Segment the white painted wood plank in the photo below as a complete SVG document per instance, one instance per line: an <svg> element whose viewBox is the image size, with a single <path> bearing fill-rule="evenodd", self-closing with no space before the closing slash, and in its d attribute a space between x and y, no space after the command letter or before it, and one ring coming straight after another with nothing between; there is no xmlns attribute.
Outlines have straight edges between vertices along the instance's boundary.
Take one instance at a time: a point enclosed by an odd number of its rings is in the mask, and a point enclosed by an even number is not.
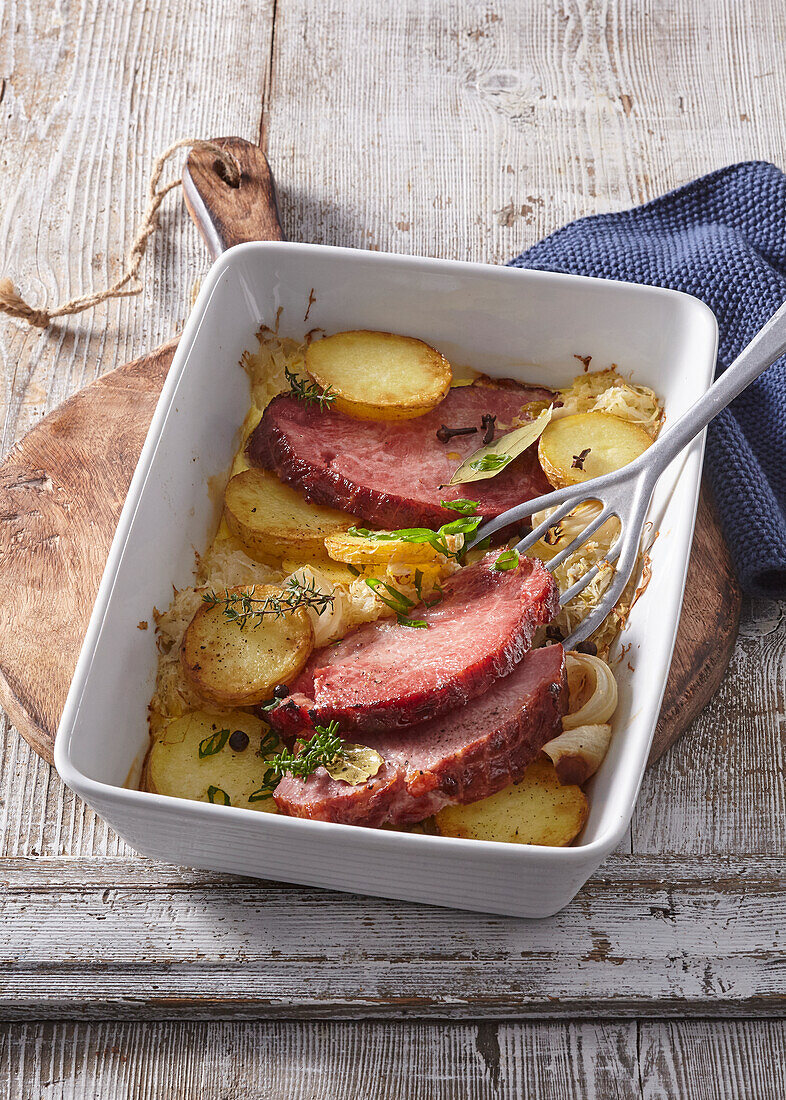
<svg viewBox="0 0 786 1100"><path fill-rule="evenodd" d="M357 1100L555 1100L761 1100L781 1100L786 1090L786 1024L782 1021L707 1021L514 1024L266 1023L32 1023L8 1024L0 1028L0 1091L7 1100L113 1100L117 1097L177 1096L179 1100L244 1100L263 1096L268 1100Z"/></svg>
<svg viewBox="0 0 786 1100"><path fill-rule="evenodd" d="M673 1097L678 1100L781 1100L786 1094L786 1021L711 1021L657 1022L641 1024L638 1048L642 1100L660 1100Z"/></svg>
<svg viewBox="0 0 786 1100"><path fill-rule="evenodd" d="M530 1100L559 1096L561 1100L632 1100L639 1095L635 1069L635 1024L478 1025L254 1024L163 1024L156 1026L107 1023L85 1024L8 1025L0 1030L3 1052L0 1085L5 1100L46 1100L156 1096L206 1100L244 1100L263 1096L268 1100L357 1100L492 1100L525 1096Z"/></svg>
<svg viewBox="0 0 786 1100"><path fill-rule="evenodd" d="M752 851L775 854L786 851L786 741L784 734L786 683L786 604L765 600L746 601L739 639L728 673L719 691L692 728L645 776L633 821L634 848L638 852L704 853Z"/></svg>
<svg viewBox="0 0 786 1100"><path fill-rule="evenodd" d="M690 0L651 6L628 0L573 0L557 5L493 0L479 7L473 0L404 0L396 5L282 0L278 7L269 124L269 150L281 187L284 225L292 239L498 263L575 217L634 204L730 161L760 156L786 163L786 75L778 62L780 42L786 32L786 9L747 0Z"/></svg>
<svg viewBox="0 0 786 1100"><path fill-rule="evenodd" d="M252 3L205 0L183 6L182 0L159 0L154 4L106 4L98 0L55 6L46 0L8 0L0 9L0 273L13 275L23 292L38 304L101 288L117 275L143 207L151 161L172 141L183 136L216 136L230 132L254 140L258 133L271 45L273 0ZM142 270L145 292L137 298L116 300L42 333L0 319L0 453L80 385L170 338L187 317L192 286L208 268L207 252L176 194L162 211L161 232L152 239ZM1 852L71 852L111 854L126 849L114 834L62 786L57 777L0 719Z"/></svg>
<svg viewBox="0 0 786 1100"><path fill-rule="evenodd" d="M783 1012L786 983L782 902L786 865L776 857L665 859L653 856L614 856L565 911L548 920L528 921L446 911L440 909L174 870L139 860L5 859L0 866L4 886L0 930L0 1014L6 1018L116 1017L407 1017L503 1018L705 1014L722 1009L725 1015L777 1015Z"/></svg>

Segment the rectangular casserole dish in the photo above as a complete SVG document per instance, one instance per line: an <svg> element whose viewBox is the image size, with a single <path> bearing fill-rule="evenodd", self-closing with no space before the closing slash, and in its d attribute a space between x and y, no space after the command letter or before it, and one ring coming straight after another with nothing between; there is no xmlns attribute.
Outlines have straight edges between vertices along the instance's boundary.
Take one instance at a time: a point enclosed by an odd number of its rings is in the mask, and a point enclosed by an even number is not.
<svg viewBox="0 0 786 1100"><path fill-rule="evenodd" d="M593 369L616 363L621 373L653 387L664 400L667 426L708 388L714 369L718 328L711 310L693 297L663 289L564 275L300 244L262 242L239 245L220 257L205 280L175 355L123 510L57 735L54 760L62 779L139 852L172 863L466 909L529 917L548 916L567 904L621 839L630 821L657 719L677 628L698 496L704 436L673 464L659 485L649 514L660 534L652 550L652 580L619 641L630 647L617 667L621 695L610 752L587 787L592 809L585 829L571 848L512 845L384 831L305 820L159 796L124 787L148 748L147 705L154 686L157 659L154 632L136 627L170 602L172 587L192 584L195 550L204 551L220 517L212 485L227 474L248 404L249 382L238 361L261 323L273 324L280 308L282 334L299 337L318 325L328 332L359 328L387 330L418 337L439 348L453 363L551 386L566 384L580 370L575 355L591 355ZM312 287L315 297L306 324L303 320Z"/></svg>

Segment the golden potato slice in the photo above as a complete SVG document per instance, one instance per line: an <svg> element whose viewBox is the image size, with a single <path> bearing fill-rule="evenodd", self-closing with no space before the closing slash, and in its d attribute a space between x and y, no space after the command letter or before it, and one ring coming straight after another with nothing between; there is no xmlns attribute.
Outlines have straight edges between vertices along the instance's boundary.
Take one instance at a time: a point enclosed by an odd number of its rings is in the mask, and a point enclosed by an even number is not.
<svg viewBox="0 0 786 1100"><path fill-rule="evenodd" d="M324 538L332 532L346 530L356 521L352 517L338 511L310 504L297 492L283 483L273 474L256 469L248 469L231 478L225 491L224 514L229 531L239 540L250 557L267 564L277 564L284 556L325 557Z"/></svg>
<svg viewBox="0 0 786 1100"><path fill-rule="evenodd" d="M210 704L221 707L251 706L269 699L275 686L292 680L302 669L314 646L313 627L306 611L301 607L277 617L266 614L262 619L250 618L244 623L228 620L223 605L210 606L206 604L199 609L185 632L181 648L181 661L185 678L200 698ZM281 594L280 588L258 586L229 588L229 597L236 597L235 609L241 611L242 607L237 601L244 595L251 596L256 606L268 596Z"/></svg>
<svg viewBox="0 0 786 1100"><path fill-rule="evenodd" d="M334 585L340 584L347 585L351 584L358 575L357 571L353 572L346 564L331 559L323 550L323 554L310 554L308 558L302 557L287 557L282 560L281 569L288 576L306 567L311 566Z"/></svg>
<svg viewBox="0 0 786 1100"><path fill-rule="evenodd" d="M604 412L590 412L575 414L551 420L540 438L538 456L542 467L548 479L555 488L561 488L591 479L616 470L630 463L651 445L652 438L641 426Z"/></svg>
<svg viewBox="0 0 786 1100"><path fill-rule="evenodd" d="M261 787L266 768L265 762L258 754L262 735L269 732L268 727L254 715L241 711L229 711L219 715L197 710L169 723L151 744L144 767L141 785L142 789L168 796L276 812L276 807L272 797L249 802L250 795Z"/></svg>
<svg viewBox="0 0 786 1100"><path fill-rule="evenodd" d="M580 787L560 785L553 763L540 758L528 767L521 781L510 785L496 794L471 804L447 806L434 816L433 821L439 835L491 841L554 846L566 846L576 837L585 823L588 813L587 799Z"/></svg>
<svg viewBox="0 0 786 1100"><path fill-rule="evenodd" d="M355 418L391 420L413 418L427 413L442 401L450 387L452 375L450 364L437 350L417 339L384 332L358 330L339 333L311 343L306 351L305 362L306 370L320 387L331 390L334 395L333 407Z"/></svg>
<svg viewBox="0 0 786 1100"><path fill-rule="evenodd" d="M324 548L331 559L356 566L398 564L423 564L444 562L445 558L428 543L416 543L398 539L386 541L343 533L329 534L324 540Z"/></svg>

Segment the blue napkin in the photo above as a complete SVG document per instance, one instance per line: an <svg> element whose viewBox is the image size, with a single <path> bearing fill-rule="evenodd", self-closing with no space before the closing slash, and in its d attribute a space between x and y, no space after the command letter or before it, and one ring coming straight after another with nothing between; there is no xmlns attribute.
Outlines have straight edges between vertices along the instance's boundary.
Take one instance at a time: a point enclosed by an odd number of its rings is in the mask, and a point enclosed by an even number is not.
<svg viewBox="0 0 786 1100"><path fill-rule="evenodd" d="M704 301L715 313L719 327L718 371L723 371L786 299L786 176L771 163L749 162L723 168L633 210L583 218L562 228L512 261L511 266L571 273L661 286L687 292ZM753 595L786 598L786 357L778 361L709 425L706 465L726 536L743 590Z"/></svg>

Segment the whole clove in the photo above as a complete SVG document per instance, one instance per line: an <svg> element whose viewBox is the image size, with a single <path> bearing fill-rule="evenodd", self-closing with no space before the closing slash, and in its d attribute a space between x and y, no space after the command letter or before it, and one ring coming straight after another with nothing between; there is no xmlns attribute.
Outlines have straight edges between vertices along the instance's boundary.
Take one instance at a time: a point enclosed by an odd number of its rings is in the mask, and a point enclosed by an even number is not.
<svg viewBox="0 0 786 1100"><path fill-rule="evenodd" d="M451 428L443 424L436 432L436 436L440 442L447 443L453 437L474 434L479 430L475 426Z"/></svg>
<svg viewBox="0 0 786 1100"><path fill-rule="evenodd" d="M483 444L486 445L490 444L493 440L495 432L495 428L496 416L491 414L484 414L482 417L482 428L484 432L483 439Z"/></svg>

